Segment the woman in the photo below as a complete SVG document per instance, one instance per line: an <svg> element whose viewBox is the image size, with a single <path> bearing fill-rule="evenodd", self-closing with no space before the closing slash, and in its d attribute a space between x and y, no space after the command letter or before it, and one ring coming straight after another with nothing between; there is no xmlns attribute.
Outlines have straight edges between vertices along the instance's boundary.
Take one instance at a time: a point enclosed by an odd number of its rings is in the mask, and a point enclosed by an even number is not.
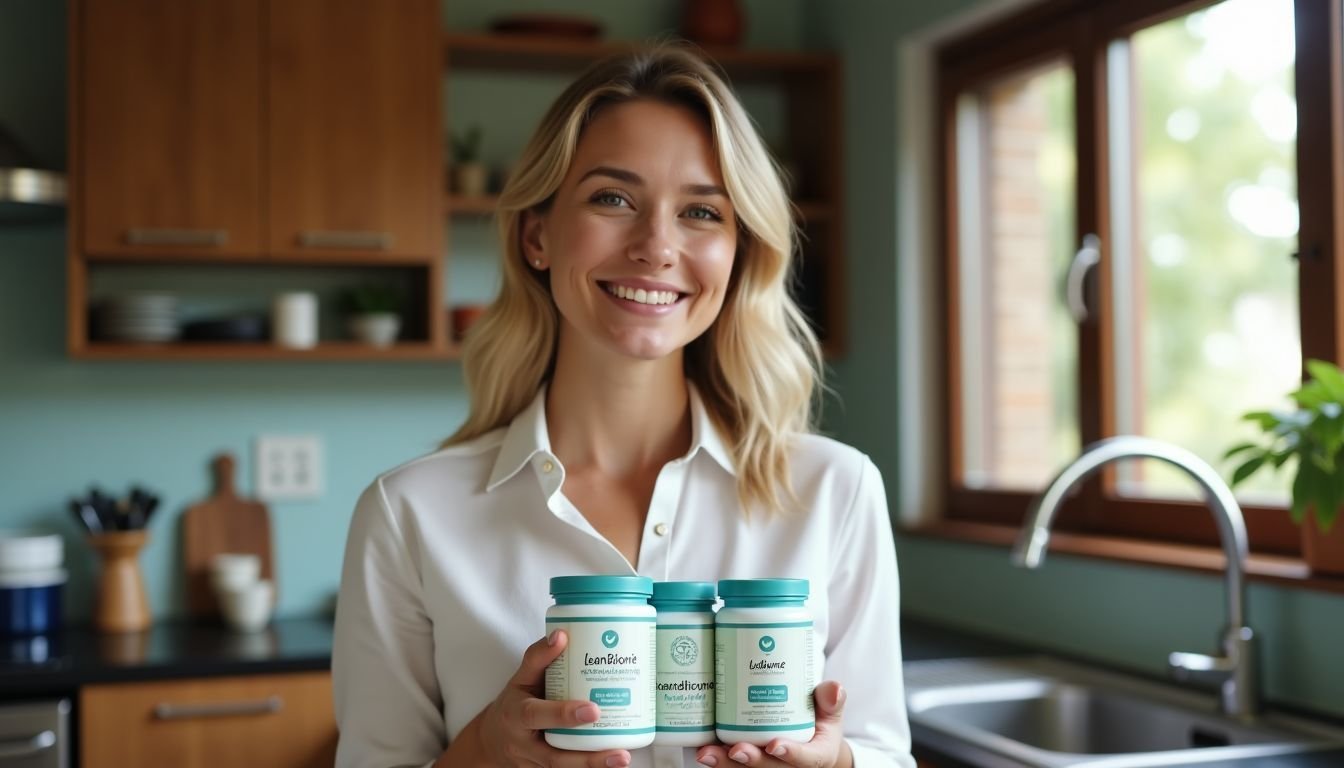
<svg viewBox="0 0 1344 768"><path fill-rule="evenodd" d="M347 543L333 657L341 766L437 765L656 766L907 766L912 767L900 669L897 575L882 482L874 465L859 452L809 432L820 366L817 341L786 290L795 235L784 186L751 122L723 80L699 57L681 48L665 47L597 64L572 84L549 110L500 199L504 288L468 339L464 358L472 405L466 424L439 451L381 475L359 500ZM556 750L544 742L542 730L597 721L595 704L542 701L544 670L568 642L561 630L541 639L550 576L597 573L646 575L661 581L779 576L809 578L822 682L815 692L817 727L813 741L587 753Z"/></svg>

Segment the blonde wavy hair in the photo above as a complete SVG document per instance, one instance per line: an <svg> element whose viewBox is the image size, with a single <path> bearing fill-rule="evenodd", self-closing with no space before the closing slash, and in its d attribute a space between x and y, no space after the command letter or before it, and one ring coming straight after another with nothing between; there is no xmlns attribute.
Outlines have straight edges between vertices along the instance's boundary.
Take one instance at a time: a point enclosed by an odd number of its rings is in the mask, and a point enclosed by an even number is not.
<svg viewBox="0 0 1344 768"><path fill-rule="evenodd" d="M501 292L464 341L464 367L470 398L469 418L443 445L459 444L510 423L532 400L553 369L560 320L546 276L527 267L521 239L525 211L545 212L571 165L581 133L601 108L638 99L653 99L687 107L706 120L714 139L725 185L738 217L738 248L722 310L710 329L685 348L684 369L731 450L737 467L739 500L745 511L758 505L768 512L785 511L796 502L789 476L789 449L792 436L813 430L822 370L819 342L789 291L797 237L792 210L779 171L741 104L715 68L685 45L661 44L596 63L571 84L550 108L523 153L501 195L497 213L503 260Z"/></svg>

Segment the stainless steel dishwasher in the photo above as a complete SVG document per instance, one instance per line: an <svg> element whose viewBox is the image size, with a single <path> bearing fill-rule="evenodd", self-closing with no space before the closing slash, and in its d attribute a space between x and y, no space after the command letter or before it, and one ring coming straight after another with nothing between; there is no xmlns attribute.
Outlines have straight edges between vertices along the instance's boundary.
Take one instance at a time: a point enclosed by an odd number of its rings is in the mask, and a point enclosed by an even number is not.
<svg viewBox="0 0 1344 768"><path fill-rule="evenodd" d="M70 739L69 724L71 704L69 699L0 704L0 768L70 768Z"/></svg>

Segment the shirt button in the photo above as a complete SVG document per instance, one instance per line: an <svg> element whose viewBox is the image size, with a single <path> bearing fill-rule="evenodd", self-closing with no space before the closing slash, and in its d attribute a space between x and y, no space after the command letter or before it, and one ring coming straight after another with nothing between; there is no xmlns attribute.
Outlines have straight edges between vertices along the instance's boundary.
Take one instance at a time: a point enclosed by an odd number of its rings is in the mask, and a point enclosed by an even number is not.
<svg viewBox="0 0 1344 768"><path fill-rule="evenodd" d="M548 460L543 463L541 467L543 473L549 474L553 472L556 466L552 462Z"/></svg>
<svg viewBox="0 0 1344 768"><path fill-rule="evenodd" d="M654 532L656 535L661 537L666 535L668 530L668 526L664 523L659 523L654 526Z"/></svg>

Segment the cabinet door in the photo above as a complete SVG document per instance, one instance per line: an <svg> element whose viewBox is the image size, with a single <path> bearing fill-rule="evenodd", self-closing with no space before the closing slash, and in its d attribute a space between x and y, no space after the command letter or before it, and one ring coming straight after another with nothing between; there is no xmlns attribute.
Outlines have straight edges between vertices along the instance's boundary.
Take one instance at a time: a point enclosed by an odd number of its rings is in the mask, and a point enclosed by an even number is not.
<svg viewBox="0 0 1344 768"><path fill-rule="evenodd" d="M215 766L247 766L251 768L329 768L334 762L337 735L329 672L302 673L85 686L79 693L80 765L84 768L122 768L126 766L173 766L184 768Z"/></svg>
<svg viewBox="0 0 1344 768"><path fill-rule="evenodd" d="M91 253L207 253L256 255L261 249L261 0L81 0L73 35L79 90L74 99L78 184L82 198L83 251Z"/></svg>
<svg viewBox="0 0 1344 768"><path fill-rule="evenodd" d="M442 72L437 0L404 0L375 4L362 0L285 0L268 4L268 151L269 251L280 256L321 259L338 253L361 258L420 256L427 260L437 255L442 223L439 111Z"/></svg>

